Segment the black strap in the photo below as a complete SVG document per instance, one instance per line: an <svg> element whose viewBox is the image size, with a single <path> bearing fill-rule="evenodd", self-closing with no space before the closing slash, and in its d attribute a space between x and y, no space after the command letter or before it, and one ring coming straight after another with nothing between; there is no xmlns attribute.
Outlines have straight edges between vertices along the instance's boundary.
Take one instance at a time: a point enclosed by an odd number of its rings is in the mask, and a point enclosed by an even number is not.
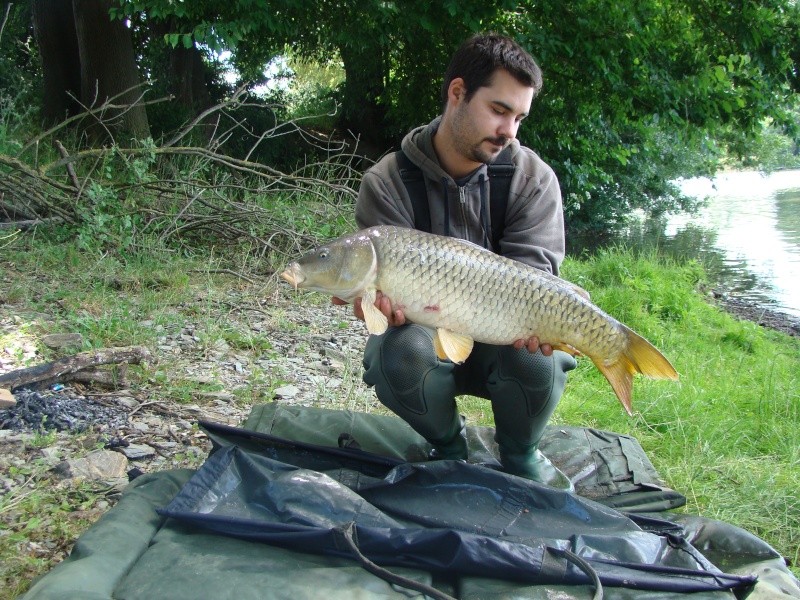
<svg viewBox="0 0 800 600"><path fill-rule="evenodd" d="M423 174L420 168L410 160L402 150L397 150L396 155L397 161L401 177L411 201L415 228L428 233L432 232L431 225L430 210L428 202L428 197Z"/></svg>
<svg viewBox="0 0 800 600"><path fill-rule="evenodd" d="M488 173L490 189L490 209L492 229L492 245L497 251L505 226L505 218L510 192L511 183L515 169L511 156L510 147L502 151L495 161L488 165ZM395 153L401 177L411 201L414 218L415 228L427 232L431 232L430 210L424 176L420 168L410 160L401 149Z"/></svg>
<svg viewBox="0 0 800 600"><path fill-rule="evenodd" d="M346 546L351 552L354 557L366 571L378 577L391 584L422 593L427 598L431 598L435 600L456 600L456 598L445 593L434 587L407 577L399 575L378 565L365 556L358 547L355 522L351 522L343 526L337 527L333 530L340 539L344 541Z"/></svg>
<svg viewBox="0 0 800 600"><path fill-rule="evenodd" d="M488 165L488 174L490 186L490 210L492 233L492 244L495 251L499 253L500 243L505 227L505 219L510 193L511 183L515 169L511 156L511 147L509 146L500 153L494 162Z"/></svg>

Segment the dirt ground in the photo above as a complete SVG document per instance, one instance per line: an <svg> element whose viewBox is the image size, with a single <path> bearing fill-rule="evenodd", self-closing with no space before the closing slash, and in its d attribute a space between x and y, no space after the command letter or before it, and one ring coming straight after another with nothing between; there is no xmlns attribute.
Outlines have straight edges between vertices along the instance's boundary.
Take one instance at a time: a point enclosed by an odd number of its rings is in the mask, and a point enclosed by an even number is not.
<svg viewBox="0 0 800 600"><path fill-rule="evenodd" d="M786 313L769 309L743 300L714 294L716 303L721 308L740 319L754 322L764 327L782 332L792 336L800 336L800 318L796 318Z"/></svg>

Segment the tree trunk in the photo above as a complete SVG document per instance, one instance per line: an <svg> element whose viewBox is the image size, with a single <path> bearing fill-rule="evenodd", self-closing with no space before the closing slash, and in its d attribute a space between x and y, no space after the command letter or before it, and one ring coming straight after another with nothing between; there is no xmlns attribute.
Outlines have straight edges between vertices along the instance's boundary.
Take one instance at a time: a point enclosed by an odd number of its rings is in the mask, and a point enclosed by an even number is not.
<svg viewBox="0 0 800 600"><path fill-rule="evenodd" d="M382 48L376 47L342 45L340 49L346 77L343 107L342 125L357 134L360 139L361 153L374 157L381 156L389 146L386 133L386 108L382 103L385 92L384 78L385 74Z"/></svg>
<svg viewBox="0 0 800 600"><path fill-rule="evenodd" d="M56 123L81 111L79 100L81 96L81 76L77 37L75 30L72 3L61 0L34 0L32 7L34 28L42 62L44 91L42 106L42 116L47 126Z"/></svg>
<svg viewBox="0 0 800 600"><path fill-rule="evenodd" d="M140 79L137 69L130 31L121 21L110 19L109 12L113 0L72 0L81 69L81 97L84 105L96 107L110 100L117 108L110 110L103 115L103 123L112 134L125 133L137 139L147 138L150 134L146 110L142 104L134 105L144 91L139 87ZM92 127L91 131L96 140L105 137L105 127Z"/></svg>
<svg viewBox="0 0 800 600"><path fill-rule="evenodd" d="M188 29L188 27L181 27L173 17L165 21L151 21L150 30L154 44L161 44L165 46L168 58L167 88L179 104L189 110L191 114L197 114L210 107L214 104L207 86L203 59L199 50L193 45L189 49L179 45L175 48L168 47L163 40L165 35Z"/></svg>

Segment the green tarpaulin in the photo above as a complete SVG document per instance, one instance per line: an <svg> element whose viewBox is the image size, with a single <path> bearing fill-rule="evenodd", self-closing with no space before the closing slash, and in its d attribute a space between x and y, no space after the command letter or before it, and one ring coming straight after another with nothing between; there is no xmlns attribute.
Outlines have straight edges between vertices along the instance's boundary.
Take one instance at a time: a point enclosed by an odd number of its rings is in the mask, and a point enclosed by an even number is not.
<svg viewBox="0 0 800 600"><path fill-rule="evenodd" d="M429 445L395 417L271 404L256 406L240 430L206 424L217 449L200 470L153 473L134 480L120 502L78 540L70 557L34 584L24 599L109 598L422 598L404 578L456 598L591 598L597 594L596 576L603 581L604 598L678 598L683 582L710 587L691 598L800 598L800 587L776 552L762 540L732 525L667 511L684 503L682 495L666 488L634 438L584 428L550 428L542 450L574 480L577 496L549 490L494 470L497 465L491 428L469 428L471 464L425 462ZM385 566L397 579L370 564ZM510 564L521 555L528 564ZM751 576L759 577L756 586L747 584ZM393 554L385 544L398 544ZM698 567L699 576L684 571Z"/></svg>

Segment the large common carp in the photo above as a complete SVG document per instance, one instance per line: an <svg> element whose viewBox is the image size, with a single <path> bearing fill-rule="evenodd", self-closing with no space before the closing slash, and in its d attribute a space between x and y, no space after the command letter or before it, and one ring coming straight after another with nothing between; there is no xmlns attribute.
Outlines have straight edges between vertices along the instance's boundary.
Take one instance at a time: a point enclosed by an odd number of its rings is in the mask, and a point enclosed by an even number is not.
<svg viewBox="0 0 800 600"><path fill-rule="evenodd" d="M373 305L378 290L392 300L393 308L402 310L408 320L435 329L434 343L438 356L460 363L469 356L474 340L495 345L511 344L516 340L537 336L541 342L573 354L577 351L589 357L608 380L627 412L631 413L632 378L635 372L656 379L678 379L678 374L668 360L649 342L590 302L585 292L562 279L519 262L506 258L466 241L393 226L377 226L337 239L310 252L288 266L281 276L294 286L326 293L351 302L360 296L367 328L371 334L382 334L387 328L387 318Z"/></svg>

